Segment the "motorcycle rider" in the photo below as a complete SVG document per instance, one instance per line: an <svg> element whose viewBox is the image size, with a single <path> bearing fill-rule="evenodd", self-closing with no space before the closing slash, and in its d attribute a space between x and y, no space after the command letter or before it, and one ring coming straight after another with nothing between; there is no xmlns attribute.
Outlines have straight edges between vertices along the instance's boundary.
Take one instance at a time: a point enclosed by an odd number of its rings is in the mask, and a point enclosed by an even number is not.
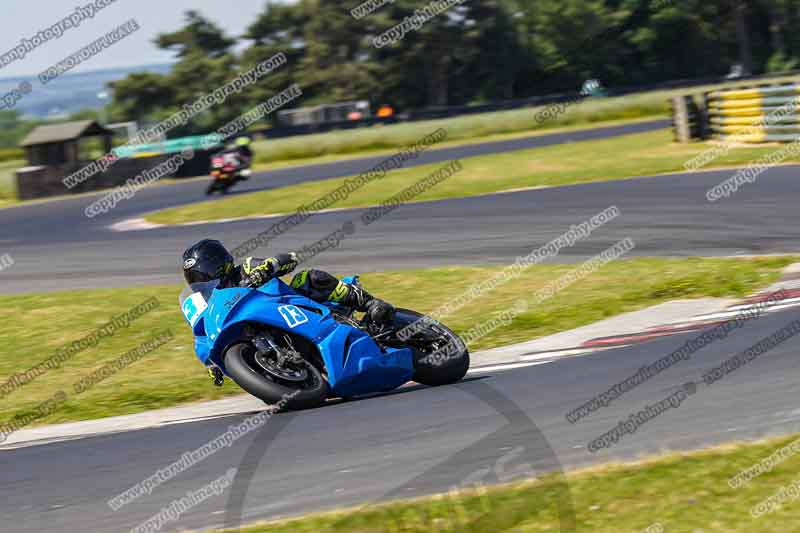
<svg viewBox="0 0 800 533"><path fill-rule="evenodd" d="M244 181L249 179L252 160L253 156L253 152L250 146L251 141L249 137L245 136L240 136L233 143L225 148L220 154L231 154L235 155L237 160L236 175L236 179Z"/></svg>
<svg viewBox="0 0 800 533"><path fill-rule="evenodd" d="M220 288L243 286L256 288L275 278L291 273L298 264L297 256L293 253L280 254L264 259L246 258L241 265L235 266L233 257L220 241L211 239L203 239L185 250L182 257L184 278L188 284L220 280ZM392 305L371 295L359 286L342 282L332 275L322 270L308 269L295 274L290 283L291 287L300 294L320 303L333 302L365 313L366 322L381 327L389 326L394 320L395 309ZM222 375L218 368L209 370L217 385L222 385Z"/></svg>
<svg viewBox="0 0 800 533"><path fill-rule="evenodd" d="M235 141L235 146L230 151L236 152L242 162L242 168L250 168L253 156L253 152L250 147L251 141L249 137L245 136L240 136Z"/></svg>

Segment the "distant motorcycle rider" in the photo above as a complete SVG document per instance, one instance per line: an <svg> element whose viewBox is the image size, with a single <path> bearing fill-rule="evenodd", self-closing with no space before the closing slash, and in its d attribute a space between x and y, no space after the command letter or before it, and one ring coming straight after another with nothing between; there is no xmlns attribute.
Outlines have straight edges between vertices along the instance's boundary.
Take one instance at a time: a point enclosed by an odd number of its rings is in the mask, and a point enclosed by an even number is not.
<svg viewBox="0 0 800 533"><path fill-rule="evenodd" d="M229 151L237 153L237 154L242 162L242 167L249 168L251 165L253 157L253 152L250 147L251 141L249 137L245 136L242 136L237 138L233 147Z"/></svg>

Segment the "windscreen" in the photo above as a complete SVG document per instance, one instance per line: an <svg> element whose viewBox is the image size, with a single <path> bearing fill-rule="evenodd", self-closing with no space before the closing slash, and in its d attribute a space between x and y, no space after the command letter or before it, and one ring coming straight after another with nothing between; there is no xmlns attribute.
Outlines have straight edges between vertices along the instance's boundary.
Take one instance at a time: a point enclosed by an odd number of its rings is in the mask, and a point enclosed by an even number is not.
<svg viewBox="0 0 800 533"><path fill-rule="evenodd" d="M207 307L214 290L218 287L220 280L213 280L211 281L191 284L183 290L179 296L179 304L185 317L192 327L196 324L202 314Z"/></svg>

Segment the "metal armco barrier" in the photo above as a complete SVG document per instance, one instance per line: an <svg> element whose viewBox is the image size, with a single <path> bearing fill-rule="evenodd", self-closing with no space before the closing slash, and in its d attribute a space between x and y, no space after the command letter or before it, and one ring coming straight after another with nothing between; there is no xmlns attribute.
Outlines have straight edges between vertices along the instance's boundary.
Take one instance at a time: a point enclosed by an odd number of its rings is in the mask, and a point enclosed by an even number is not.
<svg viewBox="0 0 800 533"><path fill-rule="evenodd" d="M745 143L780 142L790 142L800 139L800 115L798 107L800 103L800 86L793 84L715 91L704 94L708 118L708 127L713 136L719 139Z"/></svg>

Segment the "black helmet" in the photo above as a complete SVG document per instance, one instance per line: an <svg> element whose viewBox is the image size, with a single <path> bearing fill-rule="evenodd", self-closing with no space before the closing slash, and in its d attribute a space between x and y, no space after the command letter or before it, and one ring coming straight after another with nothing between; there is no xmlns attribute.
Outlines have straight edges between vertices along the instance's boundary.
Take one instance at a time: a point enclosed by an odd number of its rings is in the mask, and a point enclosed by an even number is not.
<svg viewBox="0 0 800 533"><path fill-rule="evenodd" d="M187 249L183 254L183 274L188 284L209 281L222 278L229 274L234 268L234 260L232 256L219 240L204 239Z"/></svg>

